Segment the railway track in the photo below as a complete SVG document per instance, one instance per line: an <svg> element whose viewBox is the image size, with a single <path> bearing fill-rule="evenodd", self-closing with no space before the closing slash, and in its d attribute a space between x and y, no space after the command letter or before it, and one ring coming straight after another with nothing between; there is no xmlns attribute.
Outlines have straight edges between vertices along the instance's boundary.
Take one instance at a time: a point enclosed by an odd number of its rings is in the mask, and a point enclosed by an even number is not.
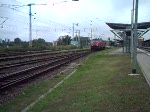
<svg viewBox="0 0 150 112"><path fill-rule="evenodd" d="M4 71L8 69L11 69L16 67L21 68L20 66L24 66L25 65L26 67L23 69L19 69L10 73L8 72L4 72L0 73L0 89L1 91L6 90L13 86L20 84L38 76L43 75L62 66L76 59L84 56L89 54L91 52L88 50L82 50L84 51L71 52L63 53L62 55L58 55L50 57L41 58L36 60L24 61L11 64L6 64L0 67L1 72L2 70ZM13 58L8 58L11 59L15 59ZM7 60L9 59L4 58ZM31 66L27 67L29 65ZM35 57L35 54L34 55Z"/></svg>
<svg viewBox="0 0 150 112"><path fill-rule="evenodd" d="M17 60L21 60L29 58L33 58L38 57L46 56L59 54L62 52L59 51L55 51L57 52L49 52L37 53L31 54L33 53L29 54L18 55L8 56L0 57L0 62L6 62L11 60L12 62L12 60L16 61ZM69 51L68 50L68 52L69 52Z"/></svg>
<svg viewBox="0 0 150 112"><path fill-rule="evenodd" d="M57 51L61 51L59 50L44 50L40 51L30 51L24 52L20 52L6 53L0 53L0 57L8 57L12 56L21 55L33 54L42 53L47 53L45 52L49 53Z"/></svg>
<svg viewBox="0 0 150 112"><path fill-rule="evenodd" d="M66 54L68 53L62 55L60 54L61 55L52 56L44 57L31 60L20 61L13 63L8 63L0 65L0 69L1 71L7 68L7 69L11 68L16 67L27 65L37 63L47 61L54 60L58 58L63 57L69 54Z"/></svg>

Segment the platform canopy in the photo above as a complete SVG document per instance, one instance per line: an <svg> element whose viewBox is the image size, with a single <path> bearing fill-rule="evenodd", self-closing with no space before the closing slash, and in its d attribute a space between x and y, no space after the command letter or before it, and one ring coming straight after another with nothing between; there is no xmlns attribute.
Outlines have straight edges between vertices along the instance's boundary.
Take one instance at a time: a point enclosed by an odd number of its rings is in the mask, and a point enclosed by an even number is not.
<svg viewBox="0 0 150 112"><path fill-rule="evenodd" d="M131 24L127 24L115 23L106 23L110 28L115 29L131 29ZM137 29L145 29L150 28L150 22L144 22L142 23L138 23L137 25Z"/></svg>
<svg viewBox="0 0 150 112"><path fill-rule="evenodd" d="M126 35L127 36L131 36L131 24L127 24L117 23L106 23L109 27L113 29L113 30L110 31L113 33L118 37L122 39L122 33L123 31ZM150 22L141 22L143 23L138 23L137 25L137 29L138 37L141 37L142 36L150 30Z"/></svg>

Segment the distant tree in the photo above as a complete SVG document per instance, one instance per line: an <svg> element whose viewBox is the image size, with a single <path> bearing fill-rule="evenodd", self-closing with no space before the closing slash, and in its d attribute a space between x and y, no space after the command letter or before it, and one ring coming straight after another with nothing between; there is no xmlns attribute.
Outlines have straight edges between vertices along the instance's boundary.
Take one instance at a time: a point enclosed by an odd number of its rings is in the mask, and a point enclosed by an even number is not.
<svg viewBox="0 0 150 112"><path fill-rule="evenodd" d="M5 44L6 43L5 40L2 40L2 43Z"/></svg>
<svg viewBox="0 0 150 112"><path fill-rule="evenodd" d="M16 43L21 43L21 39L19 38L15 38L14 41Z"/></svg>
<svg viewBox="0 0 150 112"><path fill-rule="evenodd" d="M46 49L47 45L48 45L45 41L44 39L40 38L39 39L35 39L32 41L33 47L39 49L39 50L42 49Z"/></svg>
<svg viewBox="0 0 150 112"><path fill-rule="evenodd" d="M44 39L40 38L37 40L39 44L45 44L46 43Z"/></svg>
<svg viewBox="0 0 150 112"><path fill-rule="evenodd" d="M62 45L62 38L60 36L57 41L57 45Z"/></svg>
<svg viewBox="0 0 150 112"><path fill-rule="evenodd" d="M57 41L59 42L56 44L61 45L69 45L71 42L71 37L68 35L63 36L59 37Z"/></svg>
<svg viewBox="0 0 150 112"><path fill-rule="evenodd" d="M45 40L41 38L37 39L35 39L31 42L35 45L39 45L46 44Z"/></svg>

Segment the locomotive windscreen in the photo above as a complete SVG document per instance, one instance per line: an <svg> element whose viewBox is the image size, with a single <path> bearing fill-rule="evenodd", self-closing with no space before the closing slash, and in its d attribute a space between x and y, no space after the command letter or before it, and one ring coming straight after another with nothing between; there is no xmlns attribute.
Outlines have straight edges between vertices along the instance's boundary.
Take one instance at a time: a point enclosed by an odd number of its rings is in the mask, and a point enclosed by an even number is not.
<svg viewBox="0 0 150 112"><path fill-rule="evenodd" d="M91 42L96 41L102 41L102 39L96 38L91 40L93 41Z"/></svg>

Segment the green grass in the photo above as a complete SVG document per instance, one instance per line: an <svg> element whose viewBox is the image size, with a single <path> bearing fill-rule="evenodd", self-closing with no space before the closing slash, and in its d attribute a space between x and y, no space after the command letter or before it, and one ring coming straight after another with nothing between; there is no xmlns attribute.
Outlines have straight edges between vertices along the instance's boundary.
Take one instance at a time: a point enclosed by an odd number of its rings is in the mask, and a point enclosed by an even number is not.
<svg viewBox="0 0 150 112"><path fill-rule="evenodd" d="M131 68L130 59L128 55L107 55L103 53L97 53L91 56L87 62L83 64L73 76L67 80L64 84L60 86L31 109L30 108L30 112L116 112L141 111L146 112L150 111L150 97L149 88L145 81L145 80L142 75L138 76L129 76L126 74L130 73Z"/></svg>
<svg viewBox="0 0 150 112"><path fill-rule="evenodd" d="M140 70L137 71L142 75L136 76L130 76L128 75L131 71L130 55L107 55L108 50L104 51L95 53L90 56L88 60L79 67L76 73L75 73L61 85L54 90L35 105L28 112L150 112L150 90ZM32 93L32 86L28 91L25 97L18 97L19 101L15 104L16 100L2 107L3 112L14 111L13 109L20 105L18 103L23 101L24 103L29 99L32 97L37 97L36 94L43 94L41 93L47 90L44 90L40 93L38 91L45 86L50 86L47 82L46 85L38 85L40 86L36 91ZM59 81L66 75L64 74L53 79L57 80L54 84L59 80ZM21 109L19 106L20 110L26 105L24 104ZM15 111L15 112L19 112L19 109ZM30 99L27 103L31 102ZM53 83L50 80L49 83ZM31 99L35 101L35 98Z"/></svg>
<svg viewBox="0 0 150 112"><path fill-rule="evenodd" d="M67 71L66 73L61 73L60 75L56 76L55 75L52 79L46 80L42 82L37 83L32 85L28 88L26 89L21 93L13 100L3 105L0 105L0 112L19 112L25 108L25 107L33 102L37 99L38 99L38 97L44 94L51 88L66 77L71 71Z"/></svg>

